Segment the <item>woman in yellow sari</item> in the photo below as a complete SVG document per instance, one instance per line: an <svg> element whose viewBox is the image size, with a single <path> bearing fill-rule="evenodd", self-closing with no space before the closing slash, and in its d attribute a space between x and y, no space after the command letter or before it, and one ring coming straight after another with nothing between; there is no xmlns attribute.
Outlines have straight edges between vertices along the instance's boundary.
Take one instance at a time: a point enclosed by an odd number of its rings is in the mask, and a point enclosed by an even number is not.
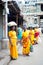
<svg viewBox="0 0 43 65"><path fill-rule="evenodd" d="M34 39L35 39L34 36L34 31L31 26L29 33L31 44L34 45L35 44Z"/></svg>
<svg viewBox="0 0 43 65"><path fill-rule="evenodd" d="M22 36L22 41L23 47L22 51L23 55L29 55L30 51L30 43L29 36L29 32L24 26L24 30Z"/></svg>
<svg viewBox="0 0 43 65"><path fill-rule="evenodd" d="M11 25L10 30L8 34L10 47L10 55L11 59L17 59L18 57L17 44L16 46L17 40L16 31L15 33L14 28L16 27L12 26Z"/></svg>

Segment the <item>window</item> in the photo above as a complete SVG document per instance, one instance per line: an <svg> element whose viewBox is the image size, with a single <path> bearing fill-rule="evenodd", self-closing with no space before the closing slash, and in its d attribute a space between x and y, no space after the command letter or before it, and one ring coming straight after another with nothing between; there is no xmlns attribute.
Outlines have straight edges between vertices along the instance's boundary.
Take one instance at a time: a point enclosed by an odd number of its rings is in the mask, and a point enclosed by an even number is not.
<svg viewBox="0 0 43 65"><path fill-rule="evenodd" d="M29 1L25 1L25 4L29 4Z"/></svg>
<svg viewBox="0 0 43 65"><path fill-rule="evenodd" d="M41 14L40 19L43 19L43 15L42 16Z"/></svg>
<svg viewBox="0 0 43 65"><path fill-rule="evenodd" d="M43 11L43 4L41 4L41 11Z"/></svg>
<svg viewBox="0 0 43 65"><path fill-rule="evenodd" d="M37 19L35 19L34 24L37 24Z"/></svg>

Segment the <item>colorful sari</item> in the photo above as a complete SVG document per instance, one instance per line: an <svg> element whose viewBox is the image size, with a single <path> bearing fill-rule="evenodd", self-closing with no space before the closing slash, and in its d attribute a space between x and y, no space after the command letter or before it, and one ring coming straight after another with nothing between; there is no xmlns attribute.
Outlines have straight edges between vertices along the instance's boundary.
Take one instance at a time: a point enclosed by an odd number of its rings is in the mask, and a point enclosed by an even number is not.
<svg viewBox="0 0 43 65"><path fill-rule="evenodd" d="M30 45L29 34L28 30L27 29L24 33L23 31L22 37L22 41L23 47L22 52L24 55L28 55L30 52Z"/></svg>

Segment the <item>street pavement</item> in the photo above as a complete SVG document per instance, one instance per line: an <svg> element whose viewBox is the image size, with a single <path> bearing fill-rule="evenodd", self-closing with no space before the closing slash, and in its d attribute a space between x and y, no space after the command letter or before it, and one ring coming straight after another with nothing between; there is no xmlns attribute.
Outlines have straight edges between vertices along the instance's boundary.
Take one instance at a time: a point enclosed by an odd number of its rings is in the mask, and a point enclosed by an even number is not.
<svg viewBox="0 0 43 65"><path fill-rule="evenodd" d="M9 50L7 48L6 50L4 49L5 50L0 50L0 65L7 65L9 62L10 61Z"/></svg>
<svg viewBox="0 0 43 65"><path fill-rule="evenodd" d="M9 57L10 53L9 55L9 50L0 50L0 65L27 65L25 64L30 65L43 65L43 35L42 35L39 40L39 42L38 40L39 44L33 46L34 50L35 51L29 54L31 55L27 56L23 56L22 53L22 46L20 45L18 46L19 56L17 60L10 60L10 55ZM41 40L40 41L40 39L41 39Z"/></svg>
<svg viewBox="0 0 43 65"><path fill-rule="evenodd" d="M29 54L31 55L27 56L23 56L22 53L22 47L20 45L19 52L19 56L17 60L11 60L9 64L7 65L43 65L43 36L41 36L41 40L39 40L40 43L36 45L33 46L34 50L35 51Z"/></svg>

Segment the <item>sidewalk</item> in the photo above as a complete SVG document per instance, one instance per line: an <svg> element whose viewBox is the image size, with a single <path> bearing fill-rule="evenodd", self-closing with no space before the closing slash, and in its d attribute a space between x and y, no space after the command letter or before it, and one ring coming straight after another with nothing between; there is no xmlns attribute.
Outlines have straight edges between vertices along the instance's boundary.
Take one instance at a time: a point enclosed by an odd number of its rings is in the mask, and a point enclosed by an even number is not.
<svg viewBox="0 0 43 65"><path fill-rule="evenodd" d="M9 57L10 53L9 55L9 50L0 50L0 65L7 65L10 61L10 55Z"/></svg>

